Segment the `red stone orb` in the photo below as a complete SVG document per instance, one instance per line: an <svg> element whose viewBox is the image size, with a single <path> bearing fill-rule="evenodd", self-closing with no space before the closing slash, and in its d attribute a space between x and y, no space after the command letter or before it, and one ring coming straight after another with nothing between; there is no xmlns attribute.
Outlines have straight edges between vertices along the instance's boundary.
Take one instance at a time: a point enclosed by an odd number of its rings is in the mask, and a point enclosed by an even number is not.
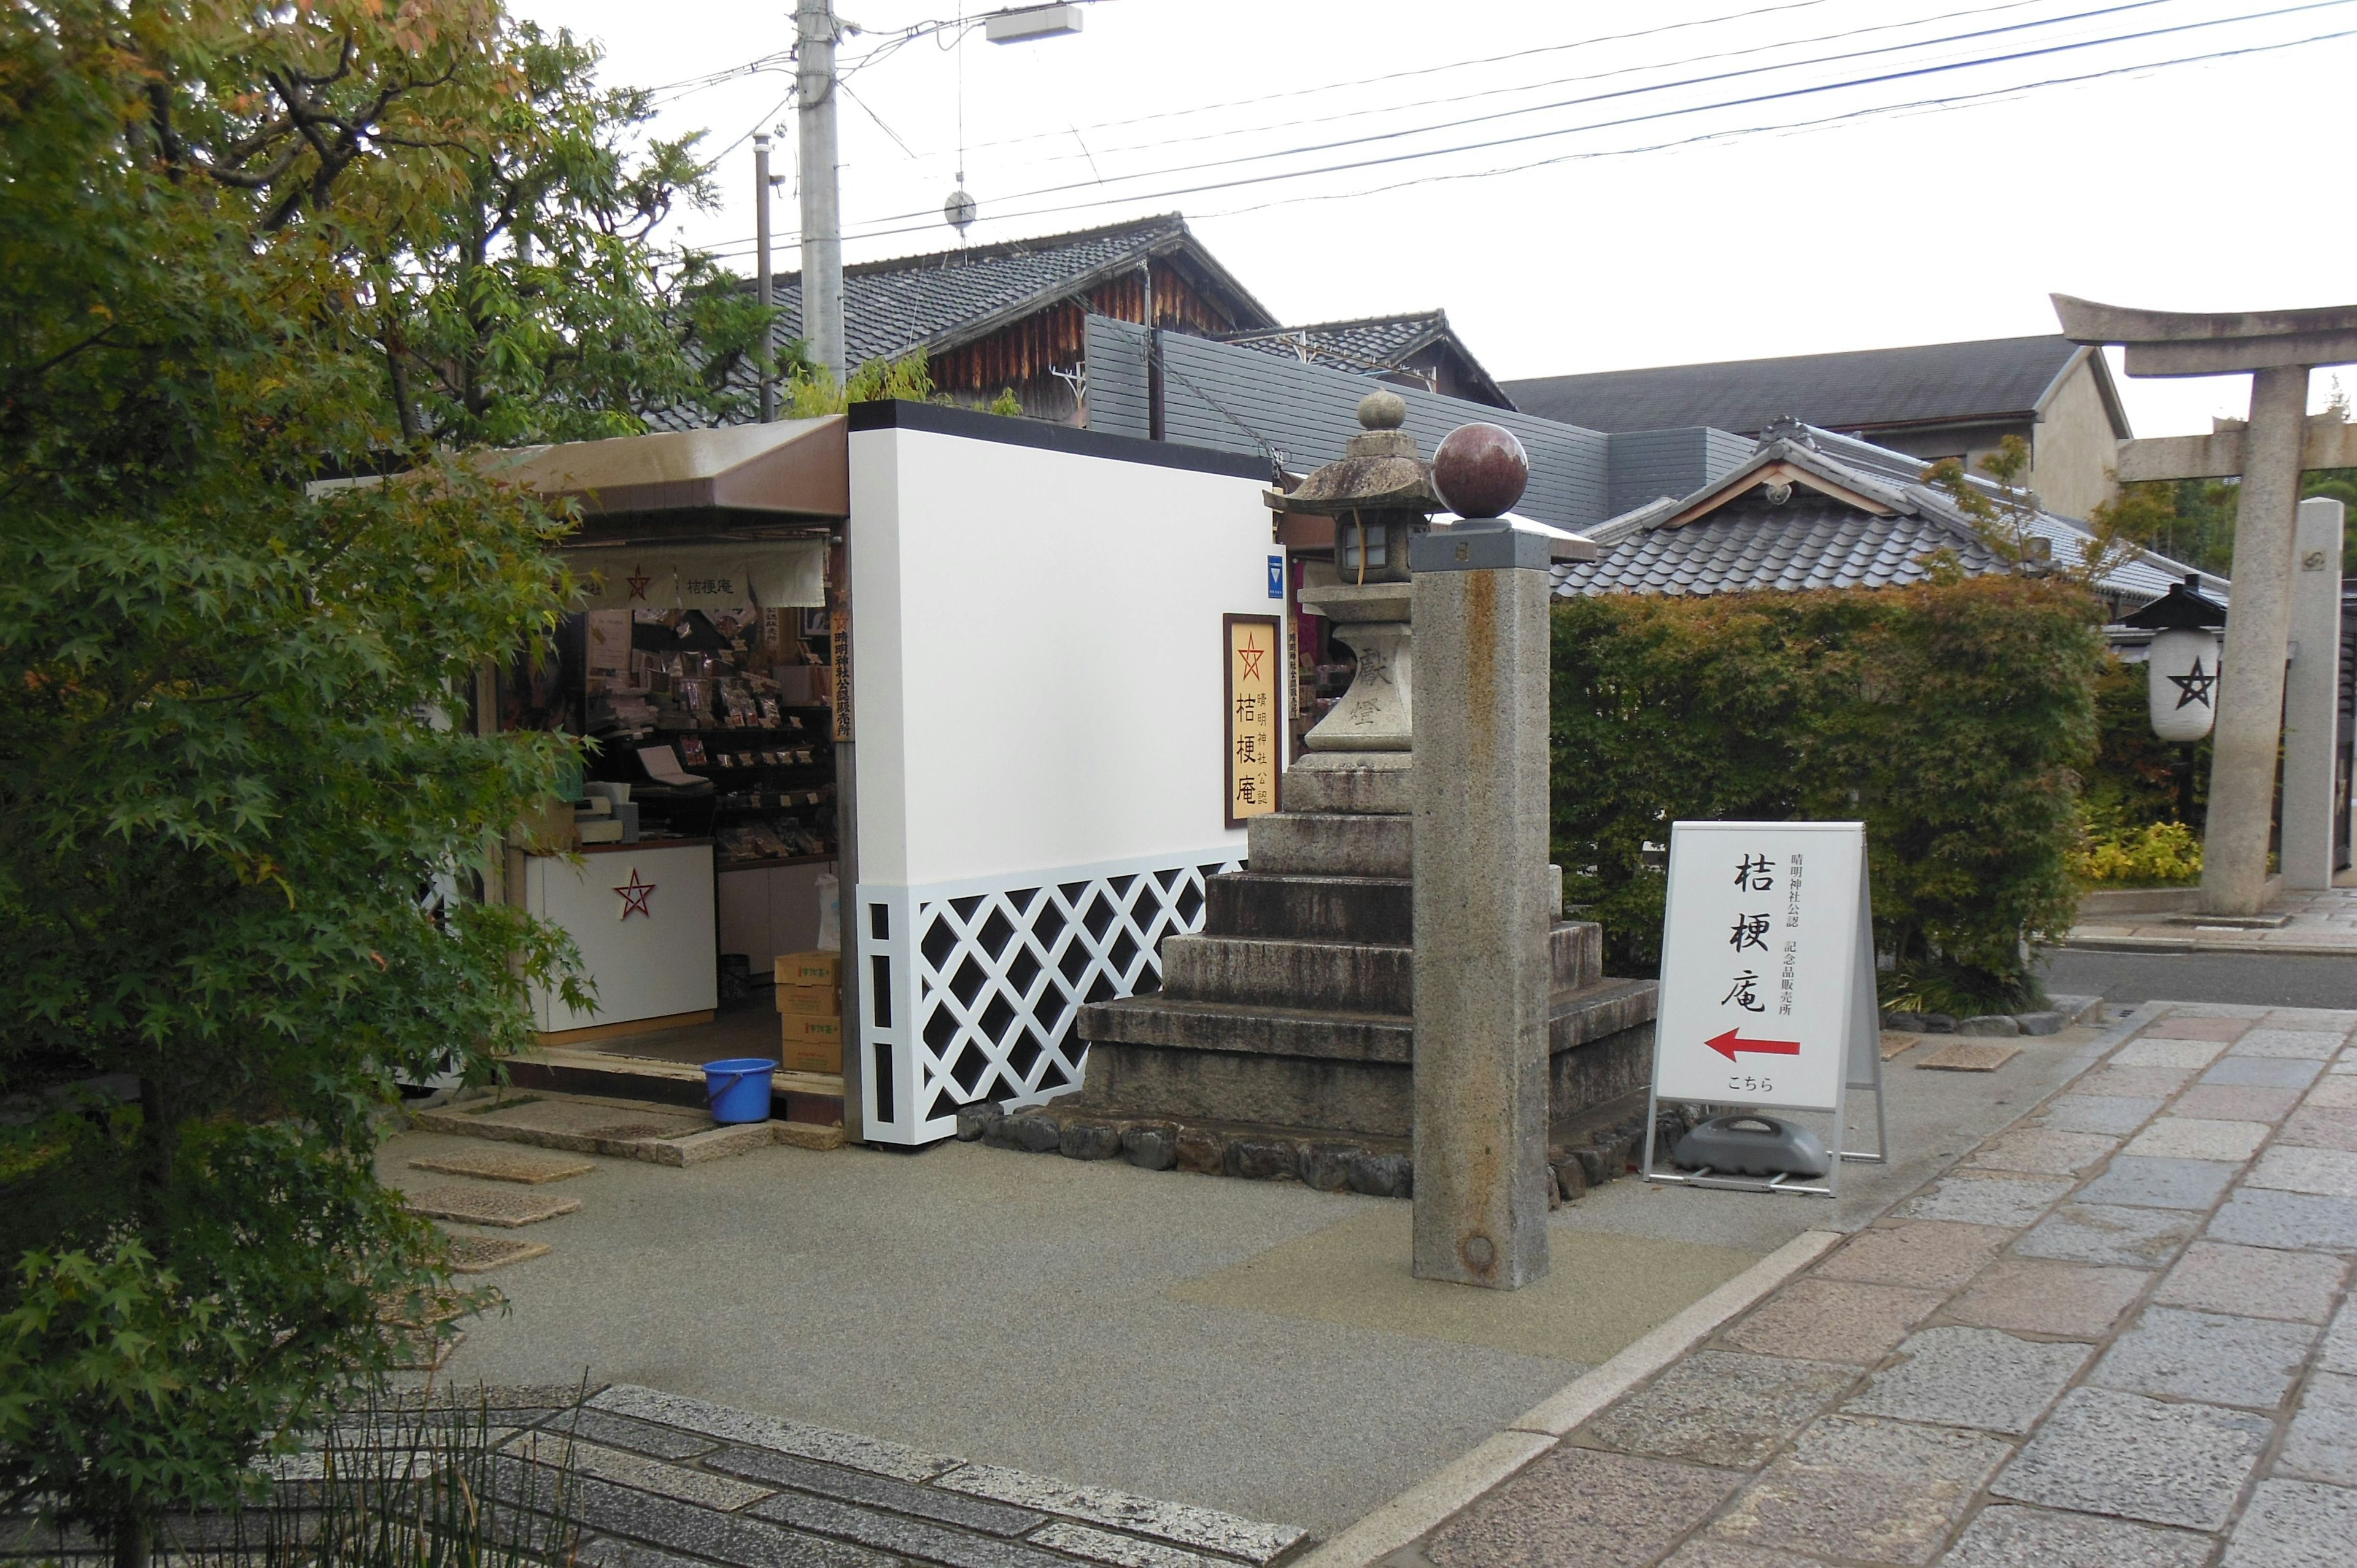
<svg viewBox="0 0 2357 1568"><path fill-rule="evenodd" d="M1523 495L1529 477L1529 457L1513 433L1494 424L1476 423L1457 427L1443 438L1435 454L1432 478L1442 500L1454 511L1464 518L1493 518L1504 515Z"/></svg>

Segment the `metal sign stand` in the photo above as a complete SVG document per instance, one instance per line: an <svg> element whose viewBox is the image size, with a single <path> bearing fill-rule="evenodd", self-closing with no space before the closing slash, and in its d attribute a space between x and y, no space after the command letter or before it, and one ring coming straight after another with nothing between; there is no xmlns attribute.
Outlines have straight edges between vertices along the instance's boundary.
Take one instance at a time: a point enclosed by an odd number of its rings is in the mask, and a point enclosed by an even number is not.
<svg viewBox="0 0 2357 1568"><path fill-rule="evenodd" d="M1889 1133L1880 1045L1879 1009L1873 944L1870 890L1862 842L1857 870L1856 932L1850 978L1843 1011L1844 1066L1833 1096L1834 1136L1827 1143L1834 1156L1824 1177L1813 1180L1781 1173L1767 1177L1701 1169L1690 1172L1656 1165L1662 1041L1656 1036L1654 1069L1649 1087L1641 1176L1647 1182L1755 1192L1776 1192L1832 1198L1838 1197L1838 1174L1843 1163L1885 1164L1889 1157ZM1849 1090L1871 1091L1875 1104L1875 1145L1871 1151L1849 1149L1846 1099ZM1727 1105L1712 1101L1725 1110L1824 1112L1824 1105ZM1675 928L1674 878L1664 927Z"/></svg>

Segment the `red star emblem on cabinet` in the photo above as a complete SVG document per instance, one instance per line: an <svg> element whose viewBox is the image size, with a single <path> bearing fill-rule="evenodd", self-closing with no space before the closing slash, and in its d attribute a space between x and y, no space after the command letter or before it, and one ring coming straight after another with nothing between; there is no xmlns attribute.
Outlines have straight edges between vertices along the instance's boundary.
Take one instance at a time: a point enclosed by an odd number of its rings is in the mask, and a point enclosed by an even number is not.
<svg viewBox="0 0 2357 1568"><path fill-rule="evenodd" d="M641 881L637 867L630 868L629 884L612 888L624 900L619 918L626 920L634 913L652 918L649 901L657 885Z"/></svg>

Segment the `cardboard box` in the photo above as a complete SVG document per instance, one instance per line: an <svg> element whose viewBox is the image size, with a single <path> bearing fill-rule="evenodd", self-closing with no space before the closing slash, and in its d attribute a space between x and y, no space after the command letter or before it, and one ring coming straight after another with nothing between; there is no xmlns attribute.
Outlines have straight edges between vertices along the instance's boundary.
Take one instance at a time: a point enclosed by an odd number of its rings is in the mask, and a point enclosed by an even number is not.
<svg viewBox="0 0 2357 1568"><path fill-rule="evenodd" d="M780 985L839 987L842 955L838 951L813 950L779 955L774 961L774 980Z"/></svg>
<svg viewBox="0 0 2357 1568"><path fill-rule="evenodd" d="M785 1070L825 1074L840 1074L842 1070L841 1025L839 1019L802 1016L782 1017L782 1065Z"/></svg>
<svg viewBox="0 0 2357 1568"><path fill-rule="evenodd" d="M784 1015L826 1018L840 1018L840 993L835 986L781 984L775 987L778 1012Z"/></svg>

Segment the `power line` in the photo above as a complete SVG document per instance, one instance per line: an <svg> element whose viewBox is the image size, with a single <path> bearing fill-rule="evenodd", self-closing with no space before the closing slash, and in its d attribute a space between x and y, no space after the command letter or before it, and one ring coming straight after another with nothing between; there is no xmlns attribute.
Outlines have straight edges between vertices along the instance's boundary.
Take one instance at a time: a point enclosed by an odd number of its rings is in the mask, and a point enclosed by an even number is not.
<svg viewBox="0 0 2357 1568"><path fill-rule="evenodd" d="M1896 52L1970 41L2174 4L2178 0L2121 0L2116 4L2061 16L1814 57L1808 59L1752 66L1467 116L1426 125L1403 128L1111 177L1107 185L1158 178L1368 145L1631 97L1740 80L1763 74L1873 58ZM1908 71L1787 91L1820 91L1934 71L2157 36L2348 3L2344 0L2309 0L2307 4L2246 16L2212 19L2060 45L1994 58L1925 66ZM1074 181L1028 190L999 199L1020 201L1086 188L1096 182ZM889 222L928 215L925 209L886 215L872 221ZM1564 132L1539 132L1533 135L1560 134Z"/></svg>
<svg viewBox="0 0 2357 1568"><path fill-rule="evenodd" d="M1300 169L1211 181L1127 197L1053 205L1004 215L1006 221L1120 205L1160 201L1186 196L1353 171L1774 102L2047 56L2147 38L2343 5L2352 0L2316 0L2265 12L2051 46L1665 110L1473 143ZM2043 88L2283 49L2357 36L2353 29L2277 43L2230 48L1992 89L1982 94L1964 94L1861 110L1803 124L1815 124L1942 103L2021 93ZM1356 193L1283 199L1286 200L1333 199L1445 179L1482 177L1554 163L1615 156L1790 128L1770 124L1712 133L1647 147L1574 154L1493 170L1433 176ZM875 239L921 231L929 223L862 231L846 238ZM715 256L731 254L743 247L740 242L706 251Z"/></svg>

